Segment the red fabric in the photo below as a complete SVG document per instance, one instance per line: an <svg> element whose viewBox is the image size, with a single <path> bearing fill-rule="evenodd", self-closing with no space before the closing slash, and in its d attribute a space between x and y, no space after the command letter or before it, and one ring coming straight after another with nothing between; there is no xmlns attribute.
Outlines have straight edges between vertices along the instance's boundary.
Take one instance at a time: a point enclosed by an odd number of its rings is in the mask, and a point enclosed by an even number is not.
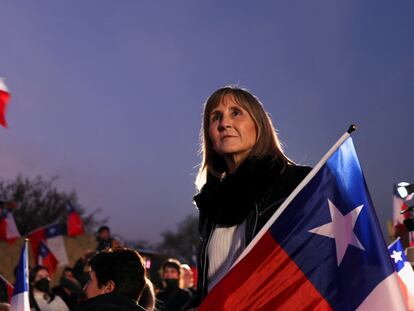
<svg viewBox="0 0 414 311"><path fill-rule="evenodd" d="M31 232L29 235L29 239L32 250L34 261L35 259L35 264L38 264L39 251L40 243L46 239L46 235L45 230L44 228L40 228L36 230Z"/></svg>
<svg viewBox="0 0 414 311"><path fill-rule="evenodd" d="M67 221L67 232L68 236L72 236L71 237L84 234L84 226L83 222L78 213L77 213L73 211L68 214Z"/></svg>
<svg viewBox="0 0 414 311"><path fill-rule="evenodd" d="M10 98L10 94L0 89L0 125L7 127L7 124L5 116L6 112L7 102L8 102Z"/></svg>
<svg viewBox="0 0 414 311"><path fill-rule="evenodd" d="M275 242L271 235L267 232L255 246L210 292L203 302L198 311L217 310L239 311L258 310L331 310L330 305L320 294L299 268L290 258L286 252Z"/></svg>
<svg viewBox="0 0 414 311"><path fill-rule="evenodd" d="M5 283L7 288L5 289L7 289L8 301L10 303L12 295L13 295L13 290L14 288L12 284L8 281L0 274L0 279L2 279L4 283Z"/></svg>
<svg viewBox="0 0 414 311"><path fill-rule="evenodd" d="M39 257L39 263L44 266L48 269L50 275L53 275L56 271L59 263L57 259L51 251L47 247L45 243L43 241L39 244L39 248L42 243L43 243L43 246L47 248L48 251L46 255L43 257L41 254Z"/></svg>

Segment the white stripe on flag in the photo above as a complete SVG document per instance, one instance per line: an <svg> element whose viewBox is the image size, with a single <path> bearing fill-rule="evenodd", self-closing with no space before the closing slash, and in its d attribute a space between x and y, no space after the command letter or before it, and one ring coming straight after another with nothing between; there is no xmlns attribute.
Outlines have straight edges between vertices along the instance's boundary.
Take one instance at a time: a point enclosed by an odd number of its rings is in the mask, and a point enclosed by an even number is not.
<svg viewBox="0 0 414 311"><path fill-rule="evenodd" d="M375 310L391 310L395 311L402 310L407 310L407 307L404 303L404 299L400 290L399 287L397 274L394 272L375 287L374 289L367 297L357 309L358 310L370 311ZM392 296L392 300L388 299Z"/></svg>

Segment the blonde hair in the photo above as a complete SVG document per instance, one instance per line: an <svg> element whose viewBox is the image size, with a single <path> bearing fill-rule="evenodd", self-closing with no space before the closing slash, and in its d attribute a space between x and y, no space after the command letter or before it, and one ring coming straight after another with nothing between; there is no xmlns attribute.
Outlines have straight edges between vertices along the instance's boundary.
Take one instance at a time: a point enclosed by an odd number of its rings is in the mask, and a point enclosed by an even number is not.
<svg viewBox="0 0 414 311"><path fill-rule="evenodd" d="M215 91L206 101L204 105L204 110L200 135L201 146L200 151L202 155L202 160L196 180L196 188L200 190L206 181L207 173L211 174L217 177L221 177L225 173L227 168L223 157L218 154L214 149L209 134L209 128L210 114L222 101L225 96L232 96L236 103L248 112L256 125L257 135L256 143L249 154L247 158L262 158L265 156L271 156L285 166L289 164L295 164L284 154L283 149L269 115L264 109L262 104L257 97L252 94L246 89L233 86L225 86Z"/></svg>

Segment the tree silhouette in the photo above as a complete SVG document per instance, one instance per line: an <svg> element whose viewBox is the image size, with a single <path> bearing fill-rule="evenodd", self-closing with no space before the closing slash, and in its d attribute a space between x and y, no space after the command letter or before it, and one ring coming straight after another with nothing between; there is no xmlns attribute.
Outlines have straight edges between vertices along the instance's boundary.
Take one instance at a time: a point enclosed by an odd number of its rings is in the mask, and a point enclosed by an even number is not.
<svg viewBox="0 0 414 311"><path fill-rule="evenodd" d="M189 215L177 225L177 229L175 232L169 231L165 231L161 233L162 241L157 248L160 253L176 258L185 263L192 263L196 254L199 243L198 221L198 217L194 215Z"/></svg>
<svg viewBox="0 0 414 311"><path fill-rule="evenodd" d="M76 211L77 211L83 220L87 231L93 232L96 227L106 222L106 219L100 221L96 217L99 209L87 214L79 202L75 191L68 193L59 190L53 185L57 177L46 180L39 176L33 179L23 177L19 175L14 181L0 181L0 199L6 201L13 201L16 207L11 209L17 226L21 234L24 235L42 226L55 222L66 224L66 206L69 200Z"/></svg>

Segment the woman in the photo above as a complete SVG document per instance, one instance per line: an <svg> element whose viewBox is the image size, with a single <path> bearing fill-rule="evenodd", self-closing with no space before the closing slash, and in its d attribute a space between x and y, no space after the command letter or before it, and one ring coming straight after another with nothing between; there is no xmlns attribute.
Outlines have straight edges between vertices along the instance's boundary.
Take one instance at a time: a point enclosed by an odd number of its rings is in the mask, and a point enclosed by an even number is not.
<svg viewBox="0 0 414 311"><path fill-rule="evenodd" d="M29 274L30 292L29 290L31 310L38 311L69 311L68 307L60 297L55 295L50 292L50 280L49 273L46 267L38 265L31 269Z"/></svg>
<svg viewBox="0 0 414 311"><path fill-rule="evenodd" d="M223 87L214 92L206 101L204 110L202 130L202 152L203 158L196 182L200 192L193 198L199 210L199 228L202 240L198 260L199 267L198 284L199 298L203 299L211 288L226 274L237 258L275 211L307 174L311 168L295 165L284 153L272 123L259 100L245 89L234 87Z"/></svg>

